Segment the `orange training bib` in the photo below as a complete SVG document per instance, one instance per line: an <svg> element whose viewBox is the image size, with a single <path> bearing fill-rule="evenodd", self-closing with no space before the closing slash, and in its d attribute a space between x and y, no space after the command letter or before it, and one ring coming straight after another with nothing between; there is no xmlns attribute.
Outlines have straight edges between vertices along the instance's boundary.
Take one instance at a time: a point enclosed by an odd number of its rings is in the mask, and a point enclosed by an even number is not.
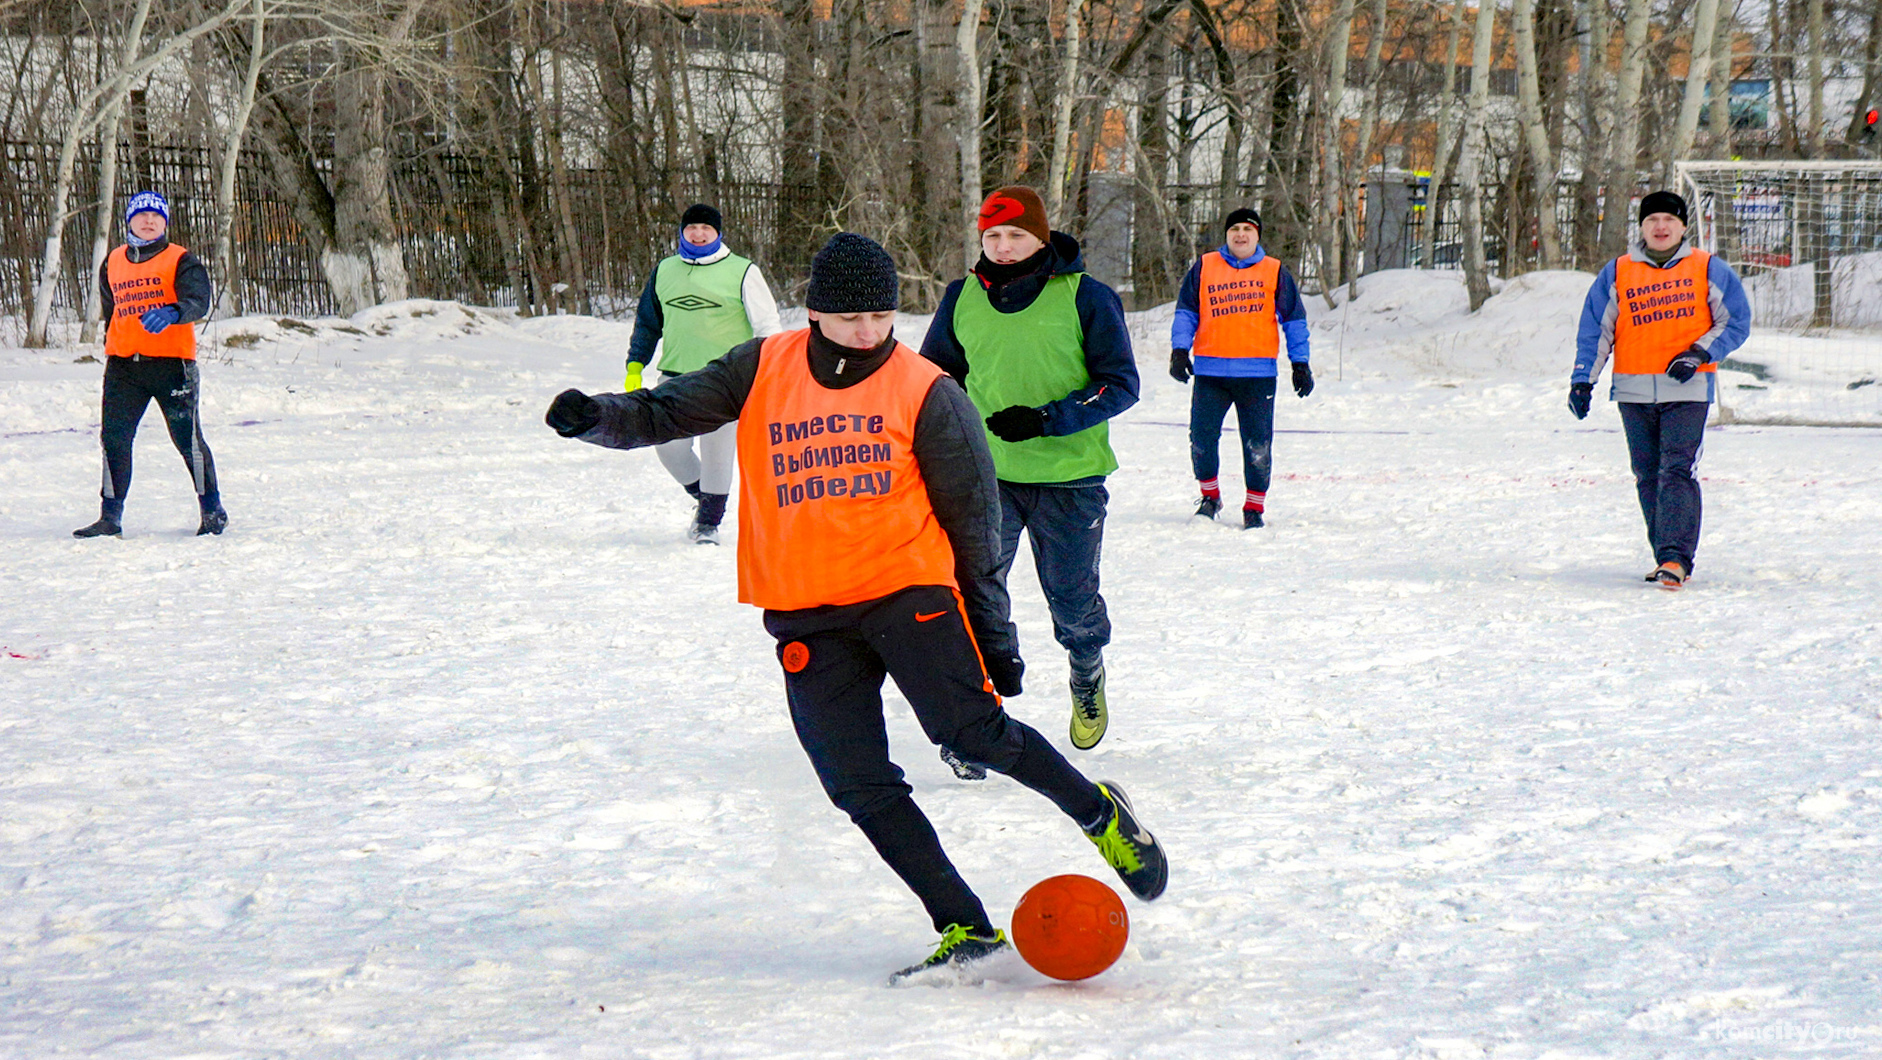
<svg viewBox="0 0 1882 1060"><path fill-rule="evenodd" d="M126 247L120 246L110 253L107 260L107 280L112 296L112 316L107 329L105 350L108 356L133 356L195 359L195 327L187 323L174 324L158 334L152 334L143 327L140 317L150 309L177 302L175 281L177 266L186 250L171 243L162 252L143 262L130 262Z"/></svg>
<svg viewBox="0 0 1882 1060"><path fill-rule="evenodd" d="M737 424L740 475L739 599L769 610L792 610L873 600L915 585L956 586L951 544L935 518L912 446L917 417L941 369L898 342L885 363L863 382L838 391L817 384L808 367L809 328L772 335L762 344L758 372Z"/></svg>
<svg viewBox="0 0 1882 1060"><path fill-rule="evenodd" d="M1198 357L1239 358L1277 358L1280 350L1280 331L1274 308L1281 265L1272 255L1253 265L1238 269L1228 264L1216 250L1203 257L1198 296L1199 322L1191 353Z"/></svg>
<svg viewBox="0 0 1882 1060"><path fill-rule="evenodd" d="M1655 375L1664 373L1671 361L1714 327L1709 303L1708 252L1696 250L1670 268L1660 269L1625 256L1616 261L1617 314L1613 342L1614 373L1620 374ZM1706 363L1699 371L1716 371L1716 365Z"/></svg>

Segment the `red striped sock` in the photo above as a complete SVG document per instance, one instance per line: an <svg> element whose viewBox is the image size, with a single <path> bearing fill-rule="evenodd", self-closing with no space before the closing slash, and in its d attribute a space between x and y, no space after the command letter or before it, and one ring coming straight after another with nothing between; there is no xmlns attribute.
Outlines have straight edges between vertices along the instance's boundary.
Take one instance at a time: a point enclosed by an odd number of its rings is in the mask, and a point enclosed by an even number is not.
<svg viewBox="0 0 1882 1060"><path fill-rule="evenodd" d="M1246 494L1244 506L1245 511L1265 512L1265 492L1258 492L1250 490Z"/></svg>
<svg viewBox="0 0 1882 1060"><path fill-rule="evenodd" d="M1219 479L1212 479L1199 482L1202 497L1220 500L1220 494Z"/></svg>

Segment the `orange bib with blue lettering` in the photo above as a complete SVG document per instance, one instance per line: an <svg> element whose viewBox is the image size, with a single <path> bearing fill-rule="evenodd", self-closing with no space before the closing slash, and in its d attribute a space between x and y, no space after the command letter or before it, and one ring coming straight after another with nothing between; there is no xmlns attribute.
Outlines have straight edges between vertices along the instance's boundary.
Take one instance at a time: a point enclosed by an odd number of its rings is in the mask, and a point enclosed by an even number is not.
<svg viewBox="0 0 1882 1060"><path fill-rule="evenodd" d="M1657 268L1624 255L1616 261L1617 314L1613 340L1613 370L1618 374L1663 375L1671 361L1712 329L1713 321L1709 303L1708 252L1696 250L1669 268ZM1698 370L1712 373L1717 366L1707 363Z"/></svg>
<svg viewBox="0 0 1882 1060"><path fill-rule="evenodd" d="M942 370L899 342L883 365L862 382L841 391L817 384L808 365L809 328L772 335L762 344L758 370L737 425L740 472L738 599L774 611L871 601L915 585L957 587L951 544L934 515L912 444L919 412Z"/></svg>
<svg viewBox="0 0 1882 1060"><path fill-rule="evenodd" d="M1280 268L1279 260L1269 255L1254 265L1238 269L1224 261L1219 251L1212 251L1203 258L1198 295L1199 322L1191 353L1196 357L1277 359L1280 349L1280 333L1275 308Z"/></svg>

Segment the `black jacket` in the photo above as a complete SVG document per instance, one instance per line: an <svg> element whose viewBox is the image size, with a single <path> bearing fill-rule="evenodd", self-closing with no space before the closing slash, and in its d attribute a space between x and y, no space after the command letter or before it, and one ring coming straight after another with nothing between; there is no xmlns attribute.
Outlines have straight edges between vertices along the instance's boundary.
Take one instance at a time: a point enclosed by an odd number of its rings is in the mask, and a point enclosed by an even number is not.
<svg viewBox="0 0 1882 1060"><path fill-rule="evenodd" d="M211 309L212 285L206 267L194 254L186 250L177 264L174 286L177 297L176 305L181 313L179 323L190 323L204 318ZM98 282L102 299L102 319L108 324L112 317L114 302L109 281L109 260L100 267ZM127 255L132 262L145 262L169 247L167 236L145 247L125 246Z"/></svg>
<svg viewBox="0 0 1882 1060"><path fill-rule="evenodd" d="M997 570L1001 511L993 465L979 414L958 384L943 376L932 385L918 415L912 445L936 519L949 539L955 562L955 573L973 632L985 652L1017 658L1017 631L1010 618L1010 598ZM600 406L600 423L577 438L601 446L626 450L704 434L739 418L756 378L763 339L751 339L697 371L666 380L657 388L629 393L593 395ZM808 354L813 380L830 389L843 389L865 380L886 361L894 340L873 351L857 351L834 345L813 329Z"/></svg>

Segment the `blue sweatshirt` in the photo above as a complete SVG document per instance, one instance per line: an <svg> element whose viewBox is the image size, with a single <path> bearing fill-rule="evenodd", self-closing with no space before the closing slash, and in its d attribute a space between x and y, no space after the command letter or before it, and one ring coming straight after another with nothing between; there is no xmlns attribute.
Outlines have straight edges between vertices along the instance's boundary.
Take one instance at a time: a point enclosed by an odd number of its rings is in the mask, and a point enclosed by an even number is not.
<svg viewBox="0 0 1882 1060"><path fill-rule="evenodd" d="M1305 364L1309 359L1310 330L1296 281L1283 264L1279 269L1274 308L1277 321L1285 338L1290 362ZM1179 288L1176 309L1171 328L1171 344L1174 349L1192 349L1200 321L1200 291L1203 260L1199 258L1191 267ZM1277 360L1264 357L1222 358L1197 356L1193 363L1193 373L1200 376L1274 378L1278 369ZM1249 268L1265 259L1265 250L1258 245L1247 259L1234 258L1226 245L1211 253L1219 254L1224 262L1236 269Z"/></svg>
<svg viewBox="0 0 1882 1060"><path fill-rule="evenodd" d="M1742 345L1748 336L1751 319L1749 302L1740 280L1722 257L1713 254L1707 263L1708 305L1714 326L1693 344L1706 352L1708 361L1716 364ZM1576 355L1571 383L1594 382L1611 357L1619 305L1616 290L1616 261L1605 264L1586 296L1578 330ZM1659 403L1681 401L1711 401L1716 399L1715 373L1699 373L1682 385L1666 375L1616 375L1612 377L1610 400L1623 403ZM1682 245L1667 262L1655 266L1637 241L1628 255L1634 260L1658 268L1669 268L1691 255L1693 247Z"/></svg>

